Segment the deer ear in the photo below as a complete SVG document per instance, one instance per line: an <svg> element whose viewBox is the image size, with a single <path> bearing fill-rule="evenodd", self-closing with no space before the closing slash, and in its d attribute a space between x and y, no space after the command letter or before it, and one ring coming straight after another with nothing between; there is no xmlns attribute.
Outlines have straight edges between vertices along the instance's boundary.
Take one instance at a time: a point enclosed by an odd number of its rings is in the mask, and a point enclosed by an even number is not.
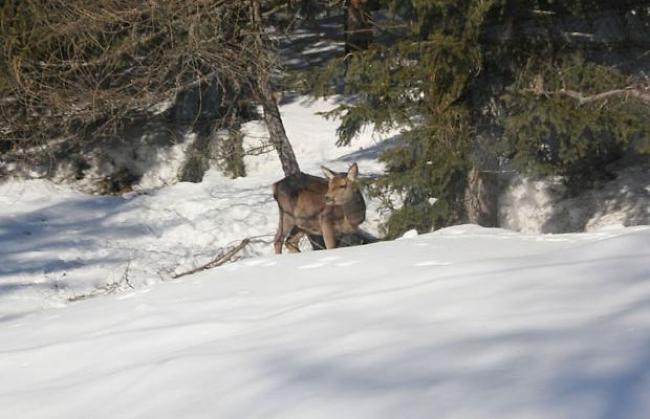
<svg viewBox="0 0 650 419"><path fill-rule="evenodd" d="M347 176L350 181L355 181L357 177L358 173L358 167L356 162L352 164L347 173Z"/></svg>
<svg viewBox="0 0 650 419"><path fill-rule="evenodd" d="M333 179L331 178L335 177L335 173L331 170L324 166L321 166L323 173L328 179Z"/></svg>

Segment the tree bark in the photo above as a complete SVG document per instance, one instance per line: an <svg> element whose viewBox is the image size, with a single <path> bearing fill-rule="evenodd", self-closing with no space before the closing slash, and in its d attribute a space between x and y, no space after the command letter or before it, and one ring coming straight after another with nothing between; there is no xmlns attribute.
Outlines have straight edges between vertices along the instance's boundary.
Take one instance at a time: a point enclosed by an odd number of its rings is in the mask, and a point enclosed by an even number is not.
<svg viewBox="0 0 650 419"><path fill-rule="evenodd" d="M269 135L269 139L278 154L285 176L300 173L300 169L292 147L286 134L279 109L274 96L270 78L269 70L265 65L260 64L257 69L256 79L258 94L258 98L261 103L264 115L264 119ZM257 53L261 56L266 53L267 44L264 36L261 11L259 0L250 0L251 9L254 29L257 34Z"/></svg>
<svg viewBox="0 0 650 419"><path fill-rule="evenodd" d="M363 50L367 49L373 39L373 35L370 21L367 9L368 0L346 0L344 17L345 51L346 55L351 52Z"/></svg>
<svg viewBox="0 0 650 419"><path fill-rule="evenodd" d="M260 100L262 103L264 118L269 134L270 141L278 154L285 176L300 173L300 169L292 147L286 133L278 106L275 100L271 86L268 78L263 77L258 81L261 95Z"/></svg>
<svg viewBox="0 0 650 419"><path fill-rule="evenodd" d="M465 208L467 220L470 223L486 227L496 227L498 223L498 175L497 171L482 171L476 166L469 171L467 179L467 185L465 191Z"/></svg>

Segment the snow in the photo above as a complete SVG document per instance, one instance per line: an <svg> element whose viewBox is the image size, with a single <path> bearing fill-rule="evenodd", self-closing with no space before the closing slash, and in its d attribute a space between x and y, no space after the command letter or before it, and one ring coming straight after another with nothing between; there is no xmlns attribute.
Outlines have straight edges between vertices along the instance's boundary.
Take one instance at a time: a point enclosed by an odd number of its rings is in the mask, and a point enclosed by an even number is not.
<svg viewBox="0 0 650 419"><path fill-rule="evenodd" d="M271 183L284 177L276 153L245 157L248 177L232 180L212 169L201 184L181 183L156 190L145 190L150 186L169 180L182 160L182 149L190 140L183 142L164 159L167 163L152 167L136 192L120 197L101 197L80 193L44 180L23 181L11 180L0 184L0 318L45 307L60 306L101 289L123 290L169 279L176 273L185 272L209 261L224 247L253 236L258 242L246 250L245 256L272 254L271 240L278 223L277 206L271 195ZM324 119L318 113L332 109L337 103L323 100L309 101L297 97L280 108L286 127L303 171L320 175L320 165L325 164L336 170L345 171L353 161L358 161L362 177L378 173L384 168L376 159L377 151L390 143L391 133L381 135L366 130L351 147L334 147L337 121ZM247 135L246 148L254 148L267 133L260 122L251 122L242 127ZM377 212L378 202L369 202L368 221L361 227L375 234L383 217Z"/></svg>
<svg viewBox="0 0 650 419"><path fill-rule="evenodd" d="M549 178L538 180L517 176L512 177L499 200L499 221L501 227L526 233L552 233L586 231L594 231L614 225L634 226L650 224L650 160L646 157L639 161L628 162L624 160L611 170L616 179L605 182L597 182L595 187L582 191L574 196L567 197L566 187L560 178Z"/></svg>
<svg viewBox="0 0 650 419"><path fill-rule="evenodd" d="M179 418L431 418L609 418L646 419L650 411L650 228L640 227L570 235L538 236L460 225L433 233L372 245L321 252L250 258L190 277L3 320L0 330L0 409L5 417L38 418Z"/></svg>
<svg viewBox="0 0 650 419"><path fill-rule="evenodd" d="M121 197L97 197L42 180L4 182L0 187L0 418L356 418L647 419L650 415L650 247L650 226L622 227L629 220L614 216L588 233L543 235L461 225L422 235L409 231L399 240L351 248L275 256L269 243L277 225L277 209L268 185L283 176L276 156L272 154L246 158L248 177L232 181L211 170L201 184L181 183L156 190L140 190ZM303 171L318 174L321 163L341 171L357 160L363 175L379 174L383 168L376 158L378 152L393 144L392 134L365 132L351 147L333 148L337 122L316 115L335 106L334 101L306 101L296 97L280 109ZM257 240L240 261L174 280L172 276L211 260L219 250L249 236ZM255 147L265 132L259 122L246 124L247 147ZM370 202L366 229L375 233L380 219L376 202ZM169 176L169 167L162 165L158 178Z"/></svg>
<svg viewBox="0 0 650 419"><path fill-rule="evenodd" d="M138 168L139 172L143 173L142 177L136 185L134 185L134 189L144 191L162 187L162 186L173 185L176 181L181 170L182 166L187 158L187 150L196 138L196 133L189 133L184 136L180 142L169 147L141 146L140 155L145 157L139 165L144 167Z"/></svg>

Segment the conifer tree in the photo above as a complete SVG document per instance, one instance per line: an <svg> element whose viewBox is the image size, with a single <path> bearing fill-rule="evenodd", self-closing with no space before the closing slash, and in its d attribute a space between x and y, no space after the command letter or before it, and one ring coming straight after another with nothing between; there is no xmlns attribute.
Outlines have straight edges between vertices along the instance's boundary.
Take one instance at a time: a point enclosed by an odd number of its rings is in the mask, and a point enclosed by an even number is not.
<svg viewBox="0 0 650 419"><path fill-rule="evenodd" d="M333 61L328 70L312 79L311 91L318 95L331 93L344 84L344 93L355 96L354 103L340 105L332 113L341 116L338 144L348 144L365 124L376 128L405 127L398 145L382 155L388 173L375 184L375 193L400 195L403 203L396 206L386 229L390 237L412 228L423 230L468 221L494 225L496 189L488 186L505 163L523 173L558 174L574 185L584 185L602 171L603 164L619 157L632 143L637 152L650 152L648 137L648 82L639 71L650 48L650 9L636 1L603 1L431 0L390 0L382 2L391 19L378 22L382 38L367 50L352 53L344 75L340 58Z"/></svg>

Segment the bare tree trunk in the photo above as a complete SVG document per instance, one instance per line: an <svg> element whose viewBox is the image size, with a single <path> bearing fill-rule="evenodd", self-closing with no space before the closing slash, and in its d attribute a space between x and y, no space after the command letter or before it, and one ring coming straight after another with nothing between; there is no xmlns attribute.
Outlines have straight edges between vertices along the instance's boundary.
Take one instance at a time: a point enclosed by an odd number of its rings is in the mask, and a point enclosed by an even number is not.
<svg viewBox="0 0 650 419"><path fill-rule="evenodd" d="M288 176L292 174L300 173L300 169L292 147L286 134L285 130L279 109L274 97L272 89L269 80L265 77L261 77L258 81L261 95L260 100L262 104L264 114L264 118L269 134L270 141L273 145L277 152L285 175Z"/></svg>
<svg viewBox="0 0 650 419"><path fill-rule="evenodd" d="M345 44L345 51L346 55L351 52L367 49L373 39L373 35L368 12L366 7L369 0L346 0L345 5L344 22Z"/></svg>
<svg viewBox="0 0 650 419"><path fill-rule="evenodd" d="M282 166L284 174L287 176L301 172L292 147L286 134L279 109L274 96L272 86L270 80L269 69L262 65L257 70L258 95L264 112L264 118L269 134L270 141L276 150ZM264 28L262 22L259 0L250 0L252 15L254 22L254 26L257 33L257 42L258 54L264 54L266 45L263 33Z"/></svg>

